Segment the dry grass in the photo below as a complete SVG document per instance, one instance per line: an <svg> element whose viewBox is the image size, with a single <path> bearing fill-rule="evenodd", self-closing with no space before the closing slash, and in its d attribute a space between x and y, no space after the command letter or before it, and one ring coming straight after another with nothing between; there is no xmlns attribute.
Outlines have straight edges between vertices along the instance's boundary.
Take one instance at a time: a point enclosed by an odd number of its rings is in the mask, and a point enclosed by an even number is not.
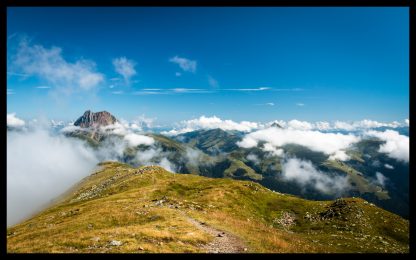
<svg viewBox="0 0 416 260"><path fill-rule="evenodd" d="M59 203L28 220L7 230L7 252L80 252L84 253L109 252L137 253L158 252L202 252L203 245L209 243L213 238L188 221L187 216L206 223L219 230L223 230L240 238L248 246L248 252L351 252L359 251L380 252L408 252L408 222L393 214L370 205L363 204L363 200L356 199L356 204L366 212L365 225L356 228L354 233L341 232L337 226L345 224L341 221L330 220L322 222L312 223L304 220L305 213L321 212L330 202L317 202L300 199L296 197L272 192L258 184L246 181L238 181L227 179L213 179L192 175L172 174L159 167L152 167L140 174L135 174L138 170L119 163L102 164L103 169L83 180L72 192L61 198ZM275 225L273 220L284 212L289 212L297 217L295 226L287 230ZM360 233L372 236L383 236L382 240L365 240L366 249L360 250L363 241L354 239ZM104 183L108 183L91 198L76 199ZM340 236L345 240L341 246L333 242L335 236ZM377 209L380 219L370 217ZM111 241L120 241L121 245L117 246L111 245ZM387 246L380 241L389 241Z"/></svg>

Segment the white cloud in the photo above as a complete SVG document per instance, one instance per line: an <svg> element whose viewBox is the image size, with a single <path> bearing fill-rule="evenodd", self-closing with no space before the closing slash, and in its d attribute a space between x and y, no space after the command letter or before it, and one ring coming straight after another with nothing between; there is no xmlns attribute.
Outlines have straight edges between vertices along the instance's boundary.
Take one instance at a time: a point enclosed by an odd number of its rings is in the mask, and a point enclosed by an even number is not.
<svg viewBox="0 0 416 260"><path fill-rule="evenodd" d="M272 127L253 132L246 135L241 141L237 143L240 147L247 148L256 147L259 142L263 141L276 148L282 147L287 144L296 144L304 146L314 151L321 152L331 156L335 156L337 159L341 159L345 158L341 152L347 148L352 144L357 142L361 139L356 136L337 133L324 133L317 131L289 129L283 129Z"/></svg>
<svg viewBox="0 0 416 260"><path fill-rule="evenodd" d="M139 90L141 91L136 91L131 94L134 95L164 95L169 94L168 92L155 90L154 91L152 90L153 91L147 90Z"/></svg>
<svg viewBox="0 0 416 260"><path fill-rule="evenodd" d="M382 173L378 172L376 172L376 183L382 186L383 187L384 187L387 179L387 177L385 177Z"/></svg>
<svg viewBox="0 0 416 260"><path fill-rule="evenodd" d="M345 161L350 160L350 156L347 155L345 151L341 151L340 149L340 151L336 151L334 154L329 157L329 160L336 160Z"/></svg>
<svg viewBox="0 0 416 260"><path fill-rule="evenodd" d="M353 131L370 129L374 128L385 127L396 128L402 126L399 122L395 121L388 123L365 119L360 121L349 122L341 121L336 121L332 123L325 121L310 122L304 121L300 121L295 119L288 122L282 121L283 120L278 121L282 127L286 127L291 129L310 130L316 129L322 131L335 131L339 130L346 131ZM276 120L265 124L270 126L272 123L277 122Z"/></svg>
<svg viewBox="0 0 416 260"><path fill-rule="evenodd" d="M218 88L219 86L218 81L212 77L213 76L208 75L208 82L210 86L210 87L214 88Z"/></svg>
<svg viewBox="0 0 416 260"><path fill-rule="evenodd" d="M108 132L116 135L123 136L124 136L131 132L130 130L129 132L129 126L127 121L120 119L119 122L109 125L100 127L100 130L104 132Z"/></svg>
<svg viewBox="0 0 416 260"><path fill-rule="evenodd" d="M381 163L379 160L375 160L370 164L374 167L380 167Z"/></svg>
<svg viewBox="0 0 416 260"><path fill-rule="evenodd" d="M392 169L390 170L394 169L394 166L393 166L389 164L384 164L384 167L388 169Z"/></svg>
<svg viewBox="0 0 416 260"><path fill-rule="evenodd" d="M276 105L272 102L270 102L265 104L268 106L272 106Z"/></svg>
<svg viewBox="0 0 416 260"><path fill-rule="evenodd" d="M302 107L306 105L303 103L296 103L296 106Z"/></svg>
<svg viewBox="0 0 416 260"><path fill-rule="evenodd" d="M199 89L183 88L174 88L172 89L167 89L167 92L180 93L211 93L211 91L203 89Z"/></svg>
<svg viewBox="0 0 416 260"><path fill-rule="evenodd" d="M282 163L282 173L283 179L289 181L293 181L302 186L310 186L319 191L328 194L339 194L350 188L348 180L348 177L335 176L331 176L327 173L317 170L310 161L305 161L295 158L290 158Z"/></svg>
<svg viewBox="0 0 416 260"><path fill-rule="evenodd" d="M175 173L176 172L174 164L171 163L168 159L164 157L165 158L163 158L156 164L162 167L168 171Z"/></svg>
<svg viewBox="0 0 416 260"><path fill-rule="evenodd" d="M374 128L385 127L396 128L401 126L400 122L395 121L388 123L375 121L373 120L364 119L364 120L352 122L351 123L340 121L336 121L334 124L333 129L336 129L350 131L362 129L369 129Z"/></svg>
<svg viewBox="0 0 416 260"><path fill-rule="evenodd" d="M52 87L48 86L38 86L35 88L40 89L49 89Z"/></svg>
<svg viewBox="0 0 416 260"><path fill-rule="evenodd" d="M145 145L149 146L153 144L154 143L154 139L150 137L143 135L136 134L132 133L130 133L124 136L124 140L128 142L129 145L134 147L140 145Z"/></svg>
<svg viewBox="0 0 416 260"><path fill-rule="evenodd" d="M7 95L14 95L15 93L16 92L12 89L7 89Z"/></svg>
<svg viewBox="0 0 416 260"><path fill-rule="evenodd" d="M7 114L7 126L10 127L14 127L18 128L19 127L23 127L25 125L25 121L21 119L17 118L15 113L10 113L12 114Z"/></svg>
<svg viewBox="0 0 416 260"><path fill-rule="evenodd" d="M409 119L405 119L405 122L406 126L409 126Z"/></svg>
<svg viewBox="0 0 416 260"><path fill-rule="evenodd" d="M351 131L355 129L354 126L346 122L340 121L336 121L334 124L333 129L338 129L342 130Z"/></svg>
<svg viewBox="0 0 416 260"><path fill-rule="evenodd" d="M77 60L74 62L70 62L64 59L62 55L62 49L57 47L46 48L41 45L31 45L29 41L25 40L22 40L16 54L13 58L12 66L24 74L37 76L44 80L61 89L63 93L69 94L75 91L84 90L92 90L104 81L104 75L95 71L95 64L93 61L82 59Z"/></svg>
<svg viewBox="0 0 416 260"><path fill-rule="evenodd" d="M259 164L260 162L260 160L257 155L253 154L251 154L251 153L247 155L246 159L255 163L255 164Z"/></svg>
<svg viewBox="0 0 416 260"><path fill-rule="evenodd" d="M182 74L180 72L176 72L175 75L176 77L180 77Z"/></svg>
<svg viewBox="0 0 416 260"><path fill-rule="evenodd" d="M284 152L283 149L279 149L275 147L271 144L269 143L265 143L263 149L264 151L269 152L273 155L278 156L282 156Z"/></svg>
<svg viewBox="0 0 416 260"><path fill-rule="evenodd" d="M121 95L125 92L123 91L112 91L111 94L116 95Z"/></svg>
<svg viewBox="0 0 416 260"><path fill-rule="evenodd" d="M202 116L200 118L183 121L180 123L181 127L180 129L174 129L170 131L166 132L166 131L161 134L174 135L189 132L201 129L214 129L218 128L226 131L230 130L234 130L246 132L249 132L255 129L259 128L260 125L256 122L242 121L238 123L231 120L223 120L215 116L210 117Z"/></svg>
<svg viewBox="0 0 416 260"><path fill-rule="evenodd" d="M322 130L320 131L325 130L323 131L327 130L330 130L331 128L331 126L329 122L324 121L320 121L315 123L315 128L318 130Z"/></svg>
<svg viewBox="0 0 416 260"><path fill-rule="evenodd" d="M147 117L143 114L135 118L132 122L131 128L139 129L146 128L151 128L153 127L156 120L156 118L153 118ZM134 127L132 126L135 125Z"/></svg>
<svg viewBox="0 0 416 260"><path fill-rule="evenodd" d="M169 88L167 89L144 89L131 93L134 95L168 95L187 94L200 94L213 93L213 90L204 89L186 88Z"/></svg>
<svg viewBox="0 0 416 260"><path fill-rule="evenodd" d="M245 88L229 89L225 89L223 90L232 91L237 91L248 92L252 92L269 90L272 88L268 87L261 87L257 88Z"/></svg>
<svg viewBox="0 0 416 260"><path fill-rule="evenodd" d="M386 142L386 143L380 145L379 152L386 153L390 157L396 159L400 161L409 162L409 137L404 135L400 135L397 131L391 130L387 130L383 132L371 130L366 132L367 135L374 136Z"/></svg>
<svg viewBox="0 0 416 260"><path fill-rule="evenodd" d="M69 133L77 131L79 131L84 130L81 127L72 125L68 125L66 126L60 130L60 132L65 133Z"/></svg>
<svg viewBox="0 0 416 260"><path fill-rule="evenodd" d="M197 67L197 63L196 61L181 57L177 56L174 57L168 60L171 62L179 65L179 66L183 71L195 73Z"/></svg>
<svg viewBox="0 0 416 260"><path fill-rule="evenodd" d="M314 128L313 124L310 123L306 121L301 121L294 119L296 120L293 120L289 121L287 125L289 129L304 130L310 130Z"/></svg>
<svg viewBox="0 0 416 260"><path fill-rule="evenodd" d="M41 208L47 205L54 198L61 194L77 182L90 174L98 161L94 155L93 150L84 145L81 141L63 136L49 134L46 130L38 130L26 132L7 132L7 226L15 224L34 213Z"/></svg>
<svg viewBox="0 0 416 260"><path fill-rule="evenodd" d="M138 162L142 165L158 165L164 168L169 171L174 172L176 172L176 168L174 164L167 159L167 157L168 153L161 151L163 150L159 147L151 146L150 148L143 151L138 151L135 157Z"/></svg>
<svg viewBox="0 0 416 260"><path fill-rule="evenodd" d="M323 131L331 131L338 132L339 130L346 131L353 131L370 129L374 127L381 127L381 126L394 128L400 126L399 122L394 121L390 123L385 123L369 120L356 121L350 123L342 121L336 121L332 123L325 121L310 122L306 121L302 121L294 119L289 121L275 120L264 124L257 122L249 122L245 121L238 123L231 120L223 120L216 117L208 117L202 116L198 119L194 119L180 122L180 126L170 131L165 131L161 134L175 135L200 129L207 129L220 128L224 130L235 130L247 132L255 130L269 128L275 123L286 129L293 130L297 130L310 131L314 130ZM204 90L194 89L174 89L178 93L191 93ZM339 153L332 158L347 158L347 156ZM256 104L254 105L272 106L275 104L270 102L270 103ZM244 125L250 124L249 128L235 125Z"/></svg>
<svg viewBox="0 0 416 260"><path fill-rule="evenodd" d="M183 128L179 129L174 129L167 131L162 131L161 133L162 135L173 136L186 133L191 132L196 130L197 129L189 128Z"/></svg>
<svg viewBox="0 0 416 260"><path fill-rule="evenodd" d="M190 147L186 147L186 153L185 155L189 164L195 167L198 167L203 161L201 160L203 156L203 154L200 150L191 148Z"/></svg>
<svg viewBox="0 0 416 260"><path fill-rule="evenodd" d="M128 84L130 83L130 78L135 75L136 75L136 71L135 68L136 62L132 60L130 60L125 57L118 57L120 58L116 58L112 61L115 71L121 75L124 79L127 85Z"/></svg>

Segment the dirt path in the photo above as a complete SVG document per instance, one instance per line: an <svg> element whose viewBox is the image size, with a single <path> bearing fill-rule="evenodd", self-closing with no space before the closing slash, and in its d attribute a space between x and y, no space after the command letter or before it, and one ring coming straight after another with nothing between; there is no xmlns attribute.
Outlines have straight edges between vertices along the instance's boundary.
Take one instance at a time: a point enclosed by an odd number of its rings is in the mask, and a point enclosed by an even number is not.
<svg viewBox="0 0 416 260"><path fill-rule="evenodd" d="M213 241L206 245L202 247L208 253L242 253L247 251L247 248L242 241L242 240L235 236L212 227L203 222L200 222L190 217L185 215L186 219L195 226L199 229L205 232L210 234L214 237Z"/></svg>

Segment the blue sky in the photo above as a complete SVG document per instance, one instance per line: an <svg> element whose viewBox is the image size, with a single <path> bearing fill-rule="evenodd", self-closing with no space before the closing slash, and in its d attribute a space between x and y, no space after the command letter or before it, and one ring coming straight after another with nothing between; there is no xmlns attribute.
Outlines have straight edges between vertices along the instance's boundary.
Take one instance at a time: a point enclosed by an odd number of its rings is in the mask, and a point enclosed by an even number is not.
<svg viewBox="0 0 416 260"><path fill-rule="evenodd" d="M7 27L8 41L7 110L22 118L45 117L73 121L87 109L95 111L108 110L116 116L129 120L143 114L157 119L160 123L171 123L204 115L239 121L244 120L265 122L277 119L287 120L294 119L312 121L354 120L369 119L383 121L402 120L409 117L409 47L408 8L167 8L8 8Z"/></svg>

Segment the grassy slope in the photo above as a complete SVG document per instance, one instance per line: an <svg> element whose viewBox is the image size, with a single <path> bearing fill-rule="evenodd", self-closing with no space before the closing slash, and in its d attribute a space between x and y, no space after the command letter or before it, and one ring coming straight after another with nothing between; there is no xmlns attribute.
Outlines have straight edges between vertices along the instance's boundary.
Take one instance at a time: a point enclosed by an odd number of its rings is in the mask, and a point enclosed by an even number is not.
<svg viewBox="0 0 416 260"><path fill-rule="evenodd" d="M212 240L211 236L197 228L187 220L186 216L205 222L211 226L238 236L247 246L249 252L408 252L408 222L400 217L357 198L344 199L347 206L339 207L332 201L309 201L293 196L273 192L253 182L227 179L214 179L192 175L173 174L159 167L144 167L136 169L120 163L104 163L102 169L83 180L78 186L75 192L62 199L59 203L28 220L7 230L7 252L202 252L201 246ZM285 215L290 215L295 225L287 225L281 221ZM112 240L122 241L122 246L109 245Z"/></svg>
<svg viewBox="0 0 416 260"><path fill-rule="evenodd" d="M375 197L376 195L378 199L388 199L390 198L387 191L382 189L381 187L370 183L370 182L362 176L364 175L353 168L342 162L338 160L329 160L325 161L323 165L324 165L331 169L336 169L344 172L349 175L351 183L355 184L357 189L361 194L366 192L370 193L374 193Z"/></svg>

